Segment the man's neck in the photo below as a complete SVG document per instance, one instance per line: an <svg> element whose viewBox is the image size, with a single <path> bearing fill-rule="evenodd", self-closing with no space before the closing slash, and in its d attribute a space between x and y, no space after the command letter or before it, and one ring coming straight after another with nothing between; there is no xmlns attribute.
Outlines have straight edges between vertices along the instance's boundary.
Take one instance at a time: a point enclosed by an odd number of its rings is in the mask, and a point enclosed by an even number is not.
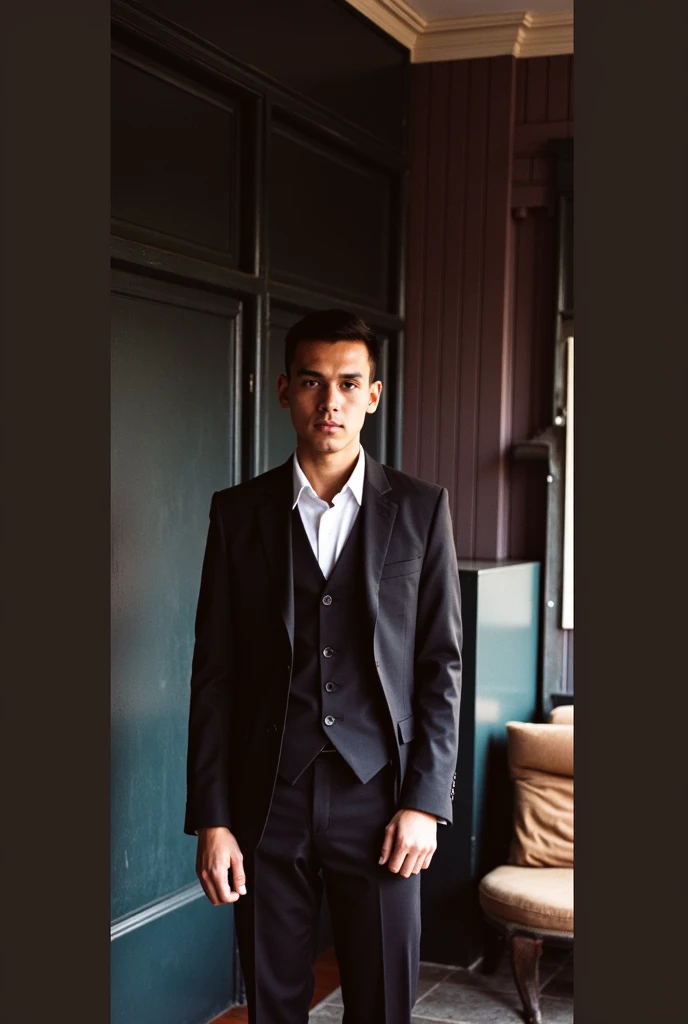
<svg viewBox="0 0 688 1024"><path fill-rule="evenodd" d="M348 445L342 452L330 453L315 453L303 450L297 445L296 453L300 467L317 495L331 505L335 495L341 491L353 471L360 454L360 443L357 439L353 455Z"/></svg>

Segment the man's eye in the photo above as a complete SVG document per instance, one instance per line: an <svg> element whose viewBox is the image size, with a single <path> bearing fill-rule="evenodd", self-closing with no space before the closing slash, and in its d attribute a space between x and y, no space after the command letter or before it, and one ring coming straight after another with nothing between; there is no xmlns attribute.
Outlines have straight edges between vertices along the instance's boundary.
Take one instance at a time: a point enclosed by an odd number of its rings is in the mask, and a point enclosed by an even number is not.
<svg viewBox="0 0 688 1024"><path fill-rule="evenodd" d="M345 381L344 383L343 381L343 386L348 389L354 389L356 386L354 382L349 381Z"/></svg>

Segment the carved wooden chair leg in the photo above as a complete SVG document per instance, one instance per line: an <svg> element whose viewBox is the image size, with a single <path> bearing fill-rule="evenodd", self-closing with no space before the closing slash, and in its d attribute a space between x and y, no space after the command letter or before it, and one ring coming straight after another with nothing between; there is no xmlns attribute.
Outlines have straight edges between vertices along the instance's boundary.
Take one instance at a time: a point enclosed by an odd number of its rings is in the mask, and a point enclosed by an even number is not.
<svg viewBox="0 0 688 1024"><path fill-rule="evenodd" d="M539 1003L540 990L539 983L539 963L543 945L542 940L523 935L515 934L510 938L510 950L514 977L523 1005L526 1024L541 1024L542 1020Z"/></svg>
<svg viewBox="0 0 688 1024"><path fill-rule="evenodd" d="M498 929L493 927L488 927L485 934L484 953L481 965L481 973L488 975L492 974L496 972L503 958L506 946L506 937L504 933Z"/></svg>

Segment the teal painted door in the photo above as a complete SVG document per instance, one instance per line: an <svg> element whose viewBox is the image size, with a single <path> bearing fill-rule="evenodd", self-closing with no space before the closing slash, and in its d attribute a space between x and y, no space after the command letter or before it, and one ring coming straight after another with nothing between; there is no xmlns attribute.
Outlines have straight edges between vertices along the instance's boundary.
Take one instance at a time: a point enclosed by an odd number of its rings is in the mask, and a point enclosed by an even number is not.
<svg viewBox="0 0 688 1024"><path fill-rule="evenodd" d="M184 287L153 282L140 275L115 273L112 298L112 481L112 644L111 651L112 735L111 802L112 942L112 1022L131 1024L201 1024L229 1005L233 998L235 974L232 907L211 907L195 878L195 840L183 834L188 703L195 612L212 491L235 482L239 439L235 391L238 303Z"/></svg>

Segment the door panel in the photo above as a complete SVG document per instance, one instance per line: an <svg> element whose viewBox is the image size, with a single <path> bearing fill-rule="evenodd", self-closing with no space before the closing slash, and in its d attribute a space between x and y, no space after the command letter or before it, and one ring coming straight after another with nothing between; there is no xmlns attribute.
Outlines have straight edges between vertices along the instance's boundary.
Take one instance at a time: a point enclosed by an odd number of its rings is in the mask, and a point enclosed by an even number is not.
<svg viewBox="0 0 688 1024"><path fill-rule="evenodd" d="M183 834L188 697L193 641L193 627L212 492L235 481L236 421L235 357L240 306L231 299L211 300L191 289L149 282L132 274L115 274L112 302L112 507L111 691L112 695L112 918L116 923L112 970L126 961L135 931L137 944L151 942L161 956L151 958L152 970L164 971L166 937L179 928L178 916L201 920L177 894L187 886L196 887L198 899L205 899L195 877L195 843ZM146 989L162 984L162 975L137 986L113 983L113 997L124 1000L137 1024L160 1019L147 1013ZM214 920L230 958L232 917L230 907ZM231 971L217 977L226 1006L231 984Z"/></svg>

